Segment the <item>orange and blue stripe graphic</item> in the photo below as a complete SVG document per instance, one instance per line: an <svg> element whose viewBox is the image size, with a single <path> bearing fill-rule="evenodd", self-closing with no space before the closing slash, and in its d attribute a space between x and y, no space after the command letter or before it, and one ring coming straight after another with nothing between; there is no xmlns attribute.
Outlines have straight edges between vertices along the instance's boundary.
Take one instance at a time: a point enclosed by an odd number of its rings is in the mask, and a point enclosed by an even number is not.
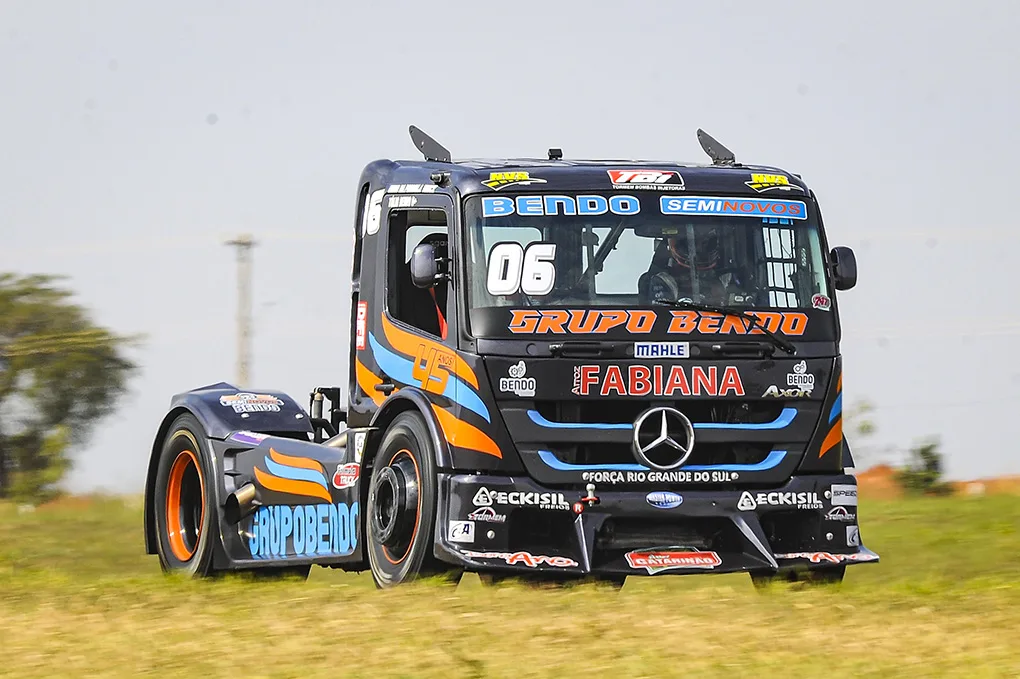
<svg viewBox="0 0 1020 679"><path fill-rule="evenodd" d="M491 415L479 393L479 382L476 374L460 356L446 346L400 329L381 314L381 325L385 339L392 349L386 346L372 333L368 333L368 340L372 354L380 371L398 383L417 386L427 392L445 397L466 411L470 411L487 422L491 422ZM432 407L444 436L450 445L502 458L501 451L493 439L481 429L457 417L448 410L433 403ZM387 397L375 389L382 380L360 361L356 359L355 369L357 385L378 407Z"/></svg>
<svg viewBox="0 0 1020 679"><path fill-rule="evenodd" d="M477 392L478 382L474 373L461 358L444 346L399 330L383 316L382 324L387 341L404 356L383 346L372 332L368 334L369 343L377 364L382 371L396 381L406 384L416 384L428 392L444 396L460 406L475 413L490 423L491 417L488 409Z"/></svg>
<svg viewBox="0 0 1020 679"><path fill-rule="evenodd" d="M289 494L310 497L332 502L327 480L322 464L309 458L284 455L270 447L268 456L263 459L267 472L255 466L255 476L260 485L266 489Z"/></svg>
<svg viewBox="0 0 1020 679"><path fill-rule="evenodd" d="M834 448L842 442L843 435L842 432L842 372L840 372L837 383L837 392L836 397L830 409L828 421L830 428L820 448L819 458L823 457L826 453Z"/></svg>

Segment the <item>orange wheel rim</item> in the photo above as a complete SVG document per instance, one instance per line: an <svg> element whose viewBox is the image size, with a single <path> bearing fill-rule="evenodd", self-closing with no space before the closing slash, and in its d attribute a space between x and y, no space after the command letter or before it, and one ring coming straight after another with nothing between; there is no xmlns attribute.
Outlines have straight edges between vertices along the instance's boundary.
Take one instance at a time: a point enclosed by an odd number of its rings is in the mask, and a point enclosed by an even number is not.
<svg viewBox="0 0 1020 679"><path fill-rule="evenodd" d="M382 551L384 556L391 564L396 565L400 564L408 555L413 547L420 523L421 515L422 494L421 487L421 474L416 460L409 450L405 449L401 449L392 456L388 464L391 465L397 458L403 454L409 458L414 466L417 484L419 489L416 510L415 524L412 533L408 546L403 555L398 559L394 560L391 556L386 546L382 544Z"/></svg>
<svg viewBox="0 0 1020 679"><path fill-rule="evenodd" d="M167 486L166 509L167 532L171 551L178 560L185 562L193 557L197 549L205 514L204 483L197 454L187 449L179 452L170 469ZM185 502L184 493L188 490L190 495L194 490L194 482L197 477L199 497L199 510L196 522L194 503Z"/></svg>

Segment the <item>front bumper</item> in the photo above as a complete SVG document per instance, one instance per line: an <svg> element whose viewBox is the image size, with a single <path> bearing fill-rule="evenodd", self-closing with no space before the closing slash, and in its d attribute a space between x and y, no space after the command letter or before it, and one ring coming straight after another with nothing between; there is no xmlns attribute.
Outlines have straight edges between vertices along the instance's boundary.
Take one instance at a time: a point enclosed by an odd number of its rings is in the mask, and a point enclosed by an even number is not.
<svg viewBox="0 0 1020 679"><path fill-rule="evenodd" d="M455 474L441 476L436 549L436 557L469 570L552 571L565 573L642 575L771 571L802 565L817 568L878 561L879 556L862 545L857 518L856 479L848 475L809 475L793 477L782 487L725 491L704 490L679 492L595 490L591 498L581 501L588 493L542 487L529 478Z"/></svg>

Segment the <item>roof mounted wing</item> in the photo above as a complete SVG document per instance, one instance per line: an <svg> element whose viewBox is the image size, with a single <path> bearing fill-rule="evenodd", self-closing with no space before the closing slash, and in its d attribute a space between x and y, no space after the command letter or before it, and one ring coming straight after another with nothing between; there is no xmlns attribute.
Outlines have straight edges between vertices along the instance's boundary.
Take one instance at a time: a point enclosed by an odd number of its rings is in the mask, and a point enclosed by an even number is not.
<svg viewBox="0 0 1020 679"><path fill-rule="evenodd" d="M410 125L409 131L412 141L418 149L424 156L426 160L438 162L451 162L451 156L450 151L417 127Z"/></svg>
<svg viewBox="0 0 1020 679"><path fill-rule="evenodd" d="M697 129L697 137L702 148L711 159L714 165L736 165L734 153L701 129Z"/></svg>

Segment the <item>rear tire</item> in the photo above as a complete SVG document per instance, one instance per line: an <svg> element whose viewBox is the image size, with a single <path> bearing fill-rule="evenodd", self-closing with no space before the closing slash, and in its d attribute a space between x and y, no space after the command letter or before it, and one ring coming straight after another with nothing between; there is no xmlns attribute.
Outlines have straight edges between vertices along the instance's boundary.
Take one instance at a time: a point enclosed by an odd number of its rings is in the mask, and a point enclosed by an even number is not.
<svg viewBox="0 0 1020 679"><path fill-rule="evenodd" d="M791 583L806 587L817 586L840 585L844 579L846 564L838 566L818 569L798 569L784 570L777 573L750 573L751 580L756 589L766 589L773 584L778 582Z"/></svg>
<svg viewBox="0 0 1020 679"><path fill-rule="evenodd" d="M174 420L163 443L158 464L152 510L157 533L157 550L162 570L166 573L179 573L191 577L200 578L212 575L212 566L214 527L217 518L213 487L213 477L203 427L193 415L186 413Z"/></svg>
<svg viewBox="0 0 1020 679"><path fill-rule="evenodd" d="M436 560L433 551L436 522L438 483L432 440L424 420L416 410L398 414L387 429L375 456L371 472L365 522L368 558L373 579L379 588L387 588L422 578L439 576L443 580L455 583L459 579L460 569Z"/></svg>

